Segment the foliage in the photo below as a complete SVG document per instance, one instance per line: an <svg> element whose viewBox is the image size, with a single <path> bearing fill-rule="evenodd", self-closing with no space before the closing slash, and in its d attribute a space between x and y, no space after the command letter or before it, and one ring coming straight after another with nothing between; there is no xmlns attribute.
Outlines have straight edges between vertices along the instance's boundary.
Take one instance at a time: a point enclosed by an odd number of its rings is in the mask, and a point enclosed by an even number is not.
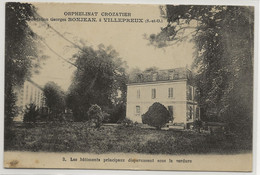
<svg viewBox="0 0 260 175"><path fill-rule="evenodd" d="M193 123L194 129L198 130L200 132L201 127L202 129L203 124L201 120L195 120Z"/></svg>
<svg viewBox="0 0 260 175"><path fill-rule="evenodd" d="M50 120L50 115L45 113L42 113L40 109L40 114L38 118L37 117L37 122L49 122Z"/></svg>
<svg viewBox="0 0 260 175"><path fill-rule="evenodd" d="M144 124L148 124L148 125L156 127L158 129L159 129L167 123L171 118L170 114L166 107L163 105L157 102L155 102L152 106L151 105L146 113L142 115L142 123Z"/></svg>
<svg viewBox="0 0 260 175"><path fill-rule="evenodd" d="M37 118L38 117L40 113L39 114L39 109L36 108L38 107L34 104L32 103L27 106L26 107L25 113L24 115L23 122L28 123L26 122L31 122L35 123Z"/></svg>
<svg viewBox="0 0 260 175"><path fill-rule="evenodd" d="M51 113L55 114L59 114L63 112L64 112L65 108L65 93L63 91L56 83L52 82L48 82L44 87L43 91L46 99L46 104L49 109L50 109Z"/></svg>
<svg viewBox="0 0 260 175"><path fill-rule="evenodd" d="M98 128L101 126L104 119L104 117L103 113L101 109L98 105L94 104L96 105L92 105L89 109L87 113L89 117L97 129Z"/></svg>
<svg viewBox="0 0 260 175"><path fill-rule="evenodd" d="M5 67L6 65L5 73L7 85L11 85L22 84L25 78L30 76L30 71L33 67L33 63L36 64L39 60L37 57L38 55L36 47L37 45L37 41L32 30L31 30L27 22L34 17L35 13L35 8L31 4L23 3L12 2L8 2L6 5L6 28L5 37L6 35L5 42Z"/></svg>
<svg viewBox="0 0 260 175"><path fill-rule="evenodd" d="M11 88L7 88L9 89L5 89L5 111L4 120L4 147L5 149L11 146L12 145L12 141L15 133L11 130L13 123L13 121L12 123L14 117L17 113L17 107L15 105L16 98L14 93L13 92ZM10 91L8 92L6 92L6 91Z"/></svg>
<svg viewBox="0 0 260 175"><path fill-rule="evenodd" d="M157 35L154 34L149 37L150 42L158 47L163 47L180 42L188 38L196 44L196 49L194 54L195 60L193 64L194 68L198 70L198 74L196 78L196 83L198 87L199 96L199 103L205 113L201 116L207 116L213 110L217 111L217 115L221 121L229 123L235 123L234 132L244 132L245 135L252 133L252 119L253 97L253 64L254 30L254 11L253 7L239 6L193 6L181 5L179 6L167 5L165 16L168 21L168 25Z"/></svg>
<svg viewBox="0 0 260 175"><path fill-rule="evenodd" d="M112 108L113 109L107 110L105 111L108 112L110 114L107 119L108 119L107 122L112 123L117 123L119 121L124 119L126 115L126 104L122 104L124 103L116 105Z"/></svg>
<svg viewBox="0 0 260 175"><path fill-rule="evenodd" d="M147 74L152 73L156 72L160 69L154 66L152 67L147 68L142 72L145 73L149 73Z"/></svg>
<svg viewBox="0 0 260 175"><path fill-rule="evenodd" d="M177 132L173 130L166 131L160 130L146 129L139 127L103 126L98 130L88 127L86 122L69 122L67 123L40 123L34 127L28 128L22 125L13 127L12 130L15 133L13 137L12 143L9 147L5 147L5 151L33 151L56 152L74 152L97 153L122 153L163 154L171 155L180 154L198 154L205 153L226 154L246 152L252 152L252 144L246 136L240 142L232 139L217 135L206 135L201 133L195 132L181 131Z"/></svg>
<svg viewBox="0 0 260 175"><path fill-rule="evenodd" d="M84 46L83 49L74 55L75 63L78 69L74 72L74 76L72 84L69 89L69 92L67 100L68 105L72 110L76 120L79 121L87 117L87 111L92 104L97 104L103 107L112 108L118 105L125 104L126 100L126 83L127 79L125 70L126 68L126 63L122 61L117 52L110 47L105 47L101 44L96 51L92 47Z"/></svg>
<svg viewBox="0 0 260 175"><path fill-rule="evenodd" d="M128 81L133 82L139 82L139 81L141 77L137 77L140 76L142 72L141 69L140 69L137 67L130 69L130 71L128 73Z"/></svg>
<svg viewBox="0 0 260 175"><path fill-rule="evenodd" d="M5 118L4 123L5 121L5 126L7 127L11 125L14 117L17 113L17 108L15 104L16 100L16 97L11 87L10 87L7 89L6 87L5 92Z"/></svg>
<svg viewBox="0 0 260 175"><path fill-rule="evenodd" d="M42 56L40 52L37 48L39 45L38 41L35 35L29 26L28 21L35 17L35 7L32 5L27 3L11 2L7 2L5 8L6 12L5 29L5 92L4 90L5 98L5 129L7 129L12 123L13 118L16 114L15 103L16 99L13 90L15 86L22 85L25 79L30 77L32 71L37 72L40 67L40 60L46 59L46 56ZM8 130L4 132L9 132Z"/></svg>
<svg viewBox="0 0 260 175"><path fill-rule="evenodd" d="M119 120L117 123L121 124L121 126L128 127L132 127L134 125L133 121L127 118L126 118Z"/></svg>

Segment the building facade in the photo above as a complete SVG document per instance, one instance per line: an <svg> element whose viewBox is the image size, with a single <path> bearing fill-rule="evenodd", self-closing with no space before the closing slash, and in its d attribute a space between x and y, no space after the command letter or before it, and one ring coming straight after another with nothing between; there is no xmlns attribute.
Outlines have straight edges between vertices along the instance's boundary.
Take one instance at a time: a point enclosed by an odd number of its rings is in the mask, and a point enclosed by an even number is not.
<svg viewBox="0 0 260 175"><path fill-rule="evenodd" d="M171 115L174 121L168 121L174 123L184 124L185 127L187 124L192 123L197 119L199 119L199 109L196 98L196 89L192 82L192 76L191 71L185 68L178 68L176 69L162 70L155 72L151 72L147 74L140 74L138 79L129 83L127 86L127 104L126 117L136 122L142 123L142 115L148 111L148 109L153 103L158 102L162 104L167 108Z"/></svg>
<svg viewBox="0 0 260 175"><path fill-rule="evenodd" d="M15 87L14 90L17 100L16 101L16 105L18 109L18 115L13 119L16 121L22 121L23 119L24 112L26 108L27 105L31 104L35 104L38 109L45 107L46 107L45 103L45 99L43 91L43 90L44 89L34 82L30 80L26 80L23 85Z"/></svg>

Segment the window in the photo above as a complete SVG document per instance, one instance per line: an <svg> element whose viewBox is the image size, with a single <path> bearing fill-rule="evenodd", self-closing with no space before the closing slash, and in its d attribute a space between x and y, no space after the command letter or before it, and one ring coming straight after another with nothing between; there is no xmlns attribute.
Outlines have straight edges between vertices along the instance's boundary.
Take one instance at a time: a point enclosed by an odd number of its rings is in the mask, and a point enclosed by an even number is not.
<svg viewBox="0 0 260 175"><path fill-rule="evenodd" d="M152 76L152 80L154 81L158 80L157 79L158 74L156 73L155 72Z"/></svg>
<svg viewBox="0 0 260 175"><path fill-rule="evenodd" d="M174 73L173 72L169 72L169 79L172 80L174 79Z"/></svg>
<svg viewBox="0 0 260 175"><path fill-rule="evenodd" d="M196 107L196 118L200 119L199 118L200 112L199 110L199 107Z"/></svg>
<svg viewBox="0 0 260 175"><path fill-rule="evenodd" d="M173 88L168 88L168 98L173 98Z"/></svg>
<svg viewBox="0 0 260 175"><path fill-rule="evenodd" d="M31 87L30 99L30 103L34 102L33 101L33 87Z"/></svg>
<svg viewBox="0 0 260 175"><path fill-rule="evenodd" d="M176 79L180 78L179 73L177 71L174 75L174 76Z"/></svg>
<svg viewBox="0 0 260 175"><path fill-rule="evenodd" d="M188 100L192 100L192 87L190 85L188 88Z"/></svg>
<svg viewBox="0 0 260 175"><path fill-rule="evenodd" d="M152 99L155 99L156 97L156 89L152 89Z"/></svg>
<svg viewBox="0 0 260 175"><path fill-rule="evenodd" d="M37 102L37 90L35 88L34 101L35 105Z"/></svg>
<svg viewBox="0 0 260 175"><path fill-rule="evenodd" d="M28 98L28 84L26 87L26 101Z"/></svg>
<svg viewBox="0 0 260 175"><path fill-rule="evenodd" d="M136 114L140 114L140 106L136 106Z"/></svg>
<svg viewBox="0 0 260 175"><path fill-rule="evenodd" d="M199 93L199 89L198 89L194 87L194 93L193 97L195 101L198 101Z"/></svg>
<svg viewBox="0 0 260 175"><path fill-rule="evenodd" d="M38 97L37 98L38 104L40 107L40 91L38 91Z"/></svg>
<svg viewBox="0 0 260 175"><path fill-rule="evenodd" d="M189 119L192 119L193 113L193 109L191 105L189 108Z"/></svg>
<svg viewBox="0 0 260 175"><path fill-rule="evenodd" d="M137 97L139 100L140 96L140 89L138 89L137 92Z"/></svg>

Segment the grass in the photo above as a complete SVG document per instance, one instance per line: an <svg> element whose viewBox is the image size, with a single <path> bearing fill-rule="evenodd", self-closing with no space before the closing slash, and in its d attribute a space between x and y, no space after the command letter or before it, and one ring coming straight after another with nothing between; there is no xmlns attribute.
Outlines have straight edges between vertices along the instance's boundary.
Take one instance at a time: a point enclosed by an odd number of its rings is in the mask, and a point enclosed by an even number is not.
<svg viewBox="0 0 260 175"><path fill-rule="evenodd" d="M37 124L29 127L23 124L14 126L11 130L12 134L12 138L5 146L5 151L32 151L36 152L40 151L53 152L87 152L91 153L126 152L157 154L183 154L212 153L227 154L251 151L252 144L250 140L243 140L231 138L221 135L211 135L199 133L192 131L178 131L168 130L170 131L157 130L149 128L141 128L140 126L124 127L119 125L113 126L103 126L98 129L92 128L86 123L81 123L74 122L70 123L47 123Z"/></svg>

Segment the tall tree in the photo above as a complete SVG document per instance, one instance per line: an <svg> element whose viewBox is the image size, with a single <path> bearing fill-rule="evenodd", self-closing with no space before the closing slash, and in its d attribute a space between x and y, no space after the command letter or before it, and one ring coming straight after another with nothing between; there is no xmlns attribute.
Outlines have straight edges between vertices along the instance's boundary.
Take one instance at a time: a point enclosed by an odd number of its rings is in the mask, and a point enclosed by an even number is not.
<svg viewBox="0 0 260 175"><path fill-rule="evenodd" d="M91 104L97 104L103 108L110 108L113 106L121 104L125 105L126 93L126 75L125 71L126 67L126 63L122 61L117 52L110 47L104 47L103 45L99 45L98 49L96 50L91 47L84 46L83 49L74 55L75 63L78 69L75 71L72 85L70 87L67 102L77 120L80 120L87 117L87 112Z"/></svg>
<svg viewBox="0 0 260 175"><path fill-rule="evenodd" d="M149 39L151 43L159 47L165 47L172 43L183 41L188 35L192 36L192 40L196 45L194 67L198 70L198 74L196 78L198 88L200 96L199 100L200 106L208 112L214 109L217 113L218 120L224 121L233 125L233 130L239 132L241 131L248 134L252 134L252 119L253 97L253 53L254 31L254 7L238 6L186 6L182 5L178 6L168 5L163 14L168 21L168 25L162 29L161 33L151 35Z"/></svg>
<svg viewBox="0 0 260 175"><path fill-rule="evenodd" d="M5 121L5 147L7 147L10 142L11 136L10 126L11 126L13 118L16 113L16 106L15 108L16 97L13 91L14 87L17 86L22 85L25 79L29 77L32 71L37 71L40 66L38 62L46 56L39 56L39 50L36 49L39 44L33 32L29 26L28 21L34 18L35 10L34 6L30 4L26 3L12 2L7 2L5 8L6 12L5 29L5 92L4 90L5 98L5 115L4 113Z"/></svg>
<svg viewBox="0 0 260 175"><path fill-rule="evenodd" d="M29 26L28 21L32 20L35 16L35 8L33 5L26 3L10 2L6 2L5 40L5 122L10 123L15 114L14 110L15 102L15 96L13 92L13 87L22 84L26 78L27 78L31 75L32 71L37 71L40 66L40 60L45 57L40 57L39 50L36 49L39 44L34 33Z"/></svg>
<svg viewBox="0 0 260 175"><path fill-rule="evenodd" d="M46 99L46 104L48 108L49 108L51 113L55 115L62 113L65 109L65 94L61 88L54 82L48 82L44 87L43 91Z"/></svg>
<svg viewBox="0 0 260 175"><path fill-rule="evenodd" d="M131 69L130 69L128 73L128 81L133 82L138 82L138 74L139 76L142 72L142 70L140 68L136 67Z"/></svg>

